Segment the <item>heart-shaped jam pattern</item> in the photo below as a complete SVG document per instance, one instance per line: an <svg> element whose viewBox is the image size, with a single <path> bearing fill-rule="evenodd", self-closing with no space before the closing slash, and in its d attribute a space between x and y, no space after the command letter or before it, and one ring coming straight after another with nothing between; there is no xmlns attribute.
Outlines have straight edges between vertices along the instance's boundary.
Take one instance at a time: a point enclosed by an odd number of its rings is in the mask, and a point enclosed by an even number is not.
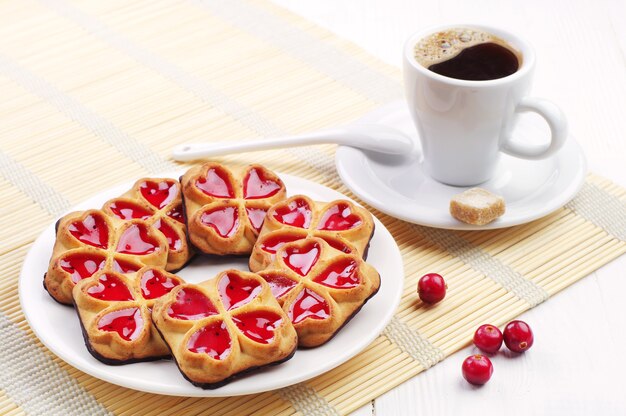
<svg viewBox="0 0 626 416"><path fill-rule="evenodd" d="M322 296L311 290L304 288L296 297L295 301L291 305L288 311L288 315L294 325L307 319L313 319L322 320L328 318L330 315L330 306Z"/></svg>
<svg viewBox="0 0 626 416"><path fill-rule="evenodd" d="M159 244L157 240L149 236L149 231L146 225L142 224L132 224L124 231L120 237L116 251L123 254L142 255L146 255L157 251Z"/></svg>
<svg viewBox="0 0 626 416"><path fill-rule="evenodd" d="M265 219L266 214L266 210L259 208L252 208L246 207L246 211L251 224L256 231L260 231L261 228Z"/></svg>
<svg viewBox="0 0 626 416"><path fill-rule="evenodd" d="M235 206L227 206L225 207L221 207L208 211L202 213L200 220L202 223L212 228L222 237L226 238L231 236L236 232L239 225L239 221L238 208Z"/></svg>
<svg viewBox="0 0 626 416"><path fill-rule="evenodd" d="M159 298L170 292L175 287L179 285L180 281L172 278L155 269L150 269L145 271L141 277L140 283L140 287L142 295L145 299L154 299Z"/></svg>
<svg viewBox="0 0 626 416"><path fill-rule="evenodd" d="M297 285L297 282L290 279L279 274L275 273L263 273L262 276L269 286L272 294L277 299L281 297L287 293Z"/></svg>
<svg viewBox="0 0 626 416"><path fill-rule="evenodd" d="M306 276L319 258L320 254L320 245L314 241L300 247L296 246L289 246L286 250L282 252L282 257L285 264L291 269L302 276Z"/></svg>
<svg viewBox="0 0 626 416"><path fill-rule="evenodd" d="M70 274L70 278L74 284L81 280L92 276L95 272L104 268L106 261L105 256L99 254L87 253L74 253L72 254L66 255L59 260L60 267L66 272Z"/></svg>
<svg viewBox="0 0 626 416"><path fill-rule="evenodd" d="M241 332L249 338L259 343L266 344L270 343L274 337L274 331L279 327L282 322L282 318L274 312L261 310L262 311L253 311L232 316L232 320Z"/></svg>
<svg viewBox="0 0 626 416"><path fill-rule="evenodd" d="M99 278L97 284L92 286L87 289L87 293L92 297L102 300L111 301L130 301L134 299L130 291L124 282L118 277L112 274L102 274Z"/></svg>
<svg viewBox="0 0 626 416"><path fill-rule="evenodd" d="M320 230L343 231L351 229L361 225L363 221L359 215L353 214L349 205L345 203L339 203L326 210L321 218L317 228Z"/></svg>
<svg viewBox="0 0 626 416"><path fill-rule="evenodd" d="M183 210L182 203L178 205L174 206L171 210L166 213L167 216L181 223L185 222L183 214Z"/></svg>
<svg viewBox="0 0 626 416"><path fill-rule="evenodd" d="M171 304L167 312L170 317L183 320L198 320L218 313L217 310L209 298L208 298L201 292L192 288L186 288L180 290L176 295L176 301Z"/></svg>
<svg viewBox="0 0 626 416"><path fill-rule="evenodd" d="M114 258L113 263L113 270L118 273L127 274L134 273L141 269L142 265L140 264L128 261L122 259Z"/></svg>
<svg viewBox="0 0 626 416"><path fill-rule="evenodd" d="M271 197L279 192L282 188L280 183L269 177L265 171L255 168L249 170L244 179L243 185L244 197L246 199L258 199Z"/></svg>
<svg viewBox="0 0 626 416"><path fill-rule="evenodd" d="M306 200L302 199L294 199L284 206L280 206L274 209L273 218L282 223L288 225L301 228L309 228L311 223L312 215L311 208Z"/></svg>
<svg viewBox="0 0 626 416"><path fill-rule="evenodd" d="M159 219L152 224L165 236L170 250L177 251L181 250L183 244L181 239L178 233L169 225L161 219Z"/></svg>
<svg viewBox="0 0 626 416"><path fill-rule="evenodd" d="M228 273L223 275L218 283L218 291L222 300L222 302L226 310L231 310L242 306L253 300L261 292L262 288L259 282L251 279L249 280L242 277L234 273Z"/></svg>
<svg viewBox="0 0 626 416"><path fill-rule="evenodd" d="M140 193L149 203L159 209L163 208L172 202L178 195L179 190L177 184L172 181L162 181L158 182L150 181L144 181L139 186Z"/></svg>
<svg viewBox="0 0 626 416"><path fill-rule="evenodd" d="M74 237L85 244L104 249L106 249L108 245L108 240L109 232L107 223L101 215L89 214L82 220L72 222L69 226L68 230Z"/></svg>
<svg viewBox="0 0 626 416"><path fill-rule="evenodd" d="M124 309L113 311L101 317L98 323L98 329L103 331L112 332L117 332L121 338L127 341L133 341L140 335L144 325L144 320L138 307Z"/></svg>
<svg viewBox="0 0 626 416"><path fill-rule="evenodd" d="M235 196L233 188L228 174L222 167L213 167L208 170L206 176L198 178L195 183L196 187L209 196L220 198L234 198Z"/></svg>
<svg viewBox="0 0 626 416"><path fill-rule="evenodd" d="M226 327L226 324L222 321L217 321L203 327L191 335L187 344L187 349L195 353L200 353L209 355L212 358L218 360L222 360L227 357L231 350L231 338Z"/></svg>
<svg viewBox="0 0 626 416"><path fill-rule="evenodd" d="M352 253L352 249L348 246L342 241L336 238L331 237L327 236L319 236L319 238L321 238L333 248L342 252L348 254Z"/></svg>
<svg viewBox="0 0 626 416"><path fill-rule="evenodd" d="M330 265L322 272L313 279L313 281L332 288L347 289L355 287L359 285L359 277L357 272L358 264L354 259L348 258L344 258Z"/></svg>
<svg viewBox="0 0 626 416"><path fill-rule="evenodd" d="M302 239L303 237L290 234L274 234L264 239L260 245L261 249L269 253L274 254L281 248L284 244Z"/></svg>
<svg viewBox="0 0 626 416"><path fill-rule="evenodd" d="M114 215L121 219L125 220L138 219L147 219L151 217L152 213L145 208L135 203L129 201L119 200L115 200L108 205L108 207Z"/></svg>

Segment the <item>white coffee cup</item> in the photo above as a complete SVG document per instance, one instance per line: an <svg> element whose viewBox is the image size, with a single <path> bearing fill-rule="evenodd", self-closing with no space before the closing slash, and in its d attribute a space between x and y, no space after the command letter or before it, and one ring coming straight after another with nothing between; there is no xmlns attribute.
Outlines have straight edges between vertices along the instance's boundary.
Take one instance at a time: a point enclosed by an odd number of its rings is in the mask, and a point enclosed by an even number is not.
<svg viewBox="0 0 626 416"><path fill-rule="evenodd" d="M554 104L545 100L528 96L534 71L535 55L529 44L517 36L496 28L479 25L460 25L436 27L421 31L409 37L404 48L404 81L406 97L410 112L418 131L423 153L423 170L437 181L456 186L469 186L485 182L492 177L501 152L524 159L541 159L551 156L563 145L567 137L567 121L561 110ZM480 30L496 36L506 42L522 56L521 65L515 73L502 78L484 81L473 81L450 78L431 71L416 61L414 57L414 47L422 39L434 33L454 28L464 28ZM535 112L545 119L551 131L550 144L545 146L515 141L513 127L516 116L521 112Z"/></svg>

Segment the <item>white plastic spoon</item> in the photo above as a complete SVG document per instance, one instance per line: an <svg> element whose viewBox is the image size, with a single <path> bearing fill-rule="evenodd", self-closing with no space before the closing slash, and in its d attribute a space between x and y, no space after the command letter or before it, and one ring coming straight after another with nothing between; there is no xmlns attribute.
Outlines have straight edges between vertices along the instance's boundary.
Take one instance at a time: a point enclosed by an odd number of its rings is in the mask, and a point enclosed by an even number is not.
<svg viewBox="0 0 626 416"><path fill-rule="evenodd" d="M357 124L298 135L262 139L234 143L230 142L204 143L195 143L176 146L173 150L173 158L178 161L187 161L229 154L278 148L302 146L331 143L359 148L387 154L410 154L413 148L413 142L411 138L402 132L393 128L382 125L372 124Z"/></svg>

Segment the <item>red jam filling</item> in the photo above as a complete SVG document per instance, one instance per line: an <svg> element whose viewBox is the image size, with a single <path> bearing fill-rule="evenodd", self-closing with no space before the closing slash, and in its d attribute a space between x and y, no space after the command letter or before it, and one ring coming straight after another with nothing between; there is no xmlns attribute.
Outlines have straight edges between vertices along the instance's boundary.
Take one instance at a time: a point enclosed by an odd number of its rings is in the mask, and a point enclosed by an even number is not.
<svg viewBox="0 0 626 416"><path fill-rule="evenodd" d="M261 284L256 280L244 278L234 273L228 273L223 275L218 283L218 291L222 300L222 302L226 310L231 310L242 306L248 303L256 297L261 292L262 288Z"/></svg>
<svg viewBox="0 0 626 416"><path fill-rule="evenodd" d="M167 216L181 223L184 223L183 208L181 204L174 206L171 210L166 213Z"/></svg>
<svg viewBox="0 0 626 416"><path fill-rule="evenodd" d="M349 205L344 203L339 203L331 207L323 214L317 228L321 230L342 231L351 229L359 226L362 222L361 216L352 213Z"/></svg>
<svg viewBox="0 0 626 416"><path fill-rule="evenodd" d="M253 168L247 174L244 179L243 187L245 199L258 199L271 197L280 191L281 185L276 181L268 177L265 171L259 169Z"/></svg>
<svg viewBox="0 0 626 416"><path fill-rule="evenodd" d="M295 199L285 206L280 206L275 209L273 216L276 220L284 224L301 228L309 228L311 223L312 213L311 209L307 201L303 199Z"/></svg>
<svg viewBox="0 0 626 416"><path fill-rule="evenodd" d="M133 296L123 281L117 276L108 274L104 274L99 277L97 285L92 286L87 289L87 293L93 298L109 301L128 301L133 300Z"/></svg>
<svg viewBox="0 0 626 416"><path fill-rule="evenodd" d="M204 224L212 228L223 238L227 238L233 235L237 230L239 223L238 211L237 207L231 206L216 208L214 210L202 213L200 220Z"/></svg>
<svg viewBox="0 0 626 416"><path fill-rule="evenodd" d="M330 315L330 307L324 298L320 295L306 288L298 294L295 300L288 310L288 315L292 322L296 324L306 319L313 319L322 320L328 318Z"/></svg>
<svg viewBox="0 0 626 416"><path fill-rule="evenodd" d="M168 245L169 249L173 251L177 251L181 250L182 246L182 240L179 235L177 231L160 218L153 224L166 238Z"/></svg>
<svg viewBox="0 0 626 416"><path fill-rule="evenodd" d="M357 265L356 261L350 258L344 258L327 267L325 270L313 279L316 282L332 288L347 289L355 287L359 285L359 277L357 273Z"/></svg>
<svg viewBox="0 0 626 416"><path fill-rule="evenodd" d="M67 255L60 259L59 264L62 269L70 275L72 282L76 283L83 279L90 277L97 271L104 268L106 260L105 256L98 254L90 254L76 253Z"/></svg>
<svg viewBox="0 0 626 416"><path fill-rule="evenodd" d="M178 195L178 186L176 182L164 180L159 182L150 181L146 181L140 184L139 188L142 195L150 204L160 209L171 203Z"/></svg>
<svg viewBox="0 0 626 416"><path fill-rule="evenodd" d="M92 246L105 249L108 245L108 226L104 219L99 215L89 214L82 220L72 222L69 226L69 231L75 238L84 243Z"/></svg>
<svg viewBox="0 0 626 416"><path fill-rule="evenodd" d="M203 293L196 289L190 288L185 288L176 293L176 302L172 303L168 310L168 315L173 318L184 320L196 320L213 315L217 314L218 312L212 302Z"/></svg>
<svg viewBox="0 0 626 416"><path fill-rule="evenodd" d="M247 213L251 224L256 231L260 231L264 221L266 214L266 210L258 208L246 208Z"/></svg>
<svg viewBox="0 0 626 416"><path fill-rule="evenodd" d="M270 287L271 292L274 297L278 299L279 298L287 293L296 286L297 282L294 281L278 274L272 274L263 274L262 277L266 280Z"/></svg>
<svg viewBox="0 0 626 416"><path fill-rule="evenodd" d="M113 263L113 270L119 273L125 274L134 273L141 269L142 265L124 260L120 259L114 258Z"/></svg>
<svg viewBox="0 0 626 416"><path fill-rule="evenodd" d="M124 220L137 219L148 219L154 214L143 207L135 203L127 201L121 200L116 200L109 204L109 208L113 214L119 218Z"/></svg>
<svg viewBox="0 0 626 416"><path fill-rule="evenodd" d="M282 253L282 258L286 265L297 273L302 276L306 276L319 258L320 252L320 245L316 242L312 242L301 247L295 246L286 248Z"/></svg>
<svg viewBox="0 0 626 416"><path fill-rule="evenodd" d="M296 236L289 234L282 235L278 234L276 235L272 235L264 239L260 245L261 249L269 253L274 254L281 248L284 244L302 239L304 237Z"/></svg>
<svg viewBox="0 0 626 416"><path fill-rule="evenodd" d="M282 322L281 316L273 312L267 311L251 311L253 312L243 313L232 317L232 319L235 324L242 333L252 340L262 344L269 344L274 338L274 331L279 327Z"/></svg>
<svg viewBox="0 0 626 416"><path fill-rule="evenodd" d="M208 171L205 177L201 177L196 180L196 187L206 194L210 196L221 198L235 198L234 192L227 173L221 168L216 167L208 170Z"/></svg>
<svg viewBox="0 0 626 416"><path fill-rule="evenodd" d="M125 230L120 237L116 251L123 254L146 255L157 251L159 245L157 240L148 235L148 228L143 224L133 224Z"/></svg>
<svg viewBox="0 0 626 416"><path fill-rule="evenodd" d="M352 253L352 249L339 239L334 238L326 236L319 236L319 238L321 238L332 247L337 250L341 251L344 253L348 254Z"/></svg>
<svg viewBox="0 0 626 416"><path fill-rule="evenodd" d="M192 352L197 353L203 353L209 355L212 359L221 360L227 357L231 350L231 339L225 324L223 321L218 321L210 324L200 329L191 335L187 344L187 348Z"/></svg>
<svg viewBox="0 0 626 416"><path fill-rule="evenodd" d="M141 275L140 285L142 296L146 299L155 299L163 296L171 291L176 286L180 284L179 281L168 276L157 270L152 269L148 269Z"/></svg>
<svg viewBox="0 0 626 416"><path fill-rule="evenodd" d="M127 341L135 340L140 334L144 326L144 321L139 308L134 307L111 312L103 316L98 323L98 329L110 332L117 332L121 338Z"/></svg>

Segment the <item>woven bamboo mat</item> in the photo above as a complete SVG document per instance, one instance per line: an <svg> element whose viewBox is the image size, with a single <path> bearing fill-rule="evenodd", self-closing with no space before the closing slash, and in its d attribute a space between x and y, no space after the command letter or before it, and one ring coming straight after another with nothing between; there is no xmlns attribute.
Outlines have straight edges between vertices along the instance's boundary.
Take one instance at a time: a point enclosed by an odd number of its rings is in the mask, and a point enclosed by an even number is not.
<svg viewBox="0 0 626 416"><path fill-rule="evenodd" d="M34 238L65 209L112 184L181 167L168 159L172 146L183 142L238 139L299 132L346 122L401 96L399 70L384 65L354 46L266 1L106 1L26 0L0 3L0 121L0 214L0 414L159 414L345 414L431 366L470 342L473 329L482 322L502 324L626 252L626 191L601 178L590 175L580 195L566 207L534 223L501 231L449 232L409 225L375 212L394 235L402 251L407 279L402 304L387 330L361 354L336 369L300 385L258 395L220 399L180 398L147 394L108 384L74 369L46 350L27 327L17 299L17 277L24 257ZM222 158L230 163L260 162L273 169L306 177L350 195L333 170L333 146L275 151ZM431 270L445 274L450 288L446 301L432 308L419 304L414 293L418 277Z"/></svg>

